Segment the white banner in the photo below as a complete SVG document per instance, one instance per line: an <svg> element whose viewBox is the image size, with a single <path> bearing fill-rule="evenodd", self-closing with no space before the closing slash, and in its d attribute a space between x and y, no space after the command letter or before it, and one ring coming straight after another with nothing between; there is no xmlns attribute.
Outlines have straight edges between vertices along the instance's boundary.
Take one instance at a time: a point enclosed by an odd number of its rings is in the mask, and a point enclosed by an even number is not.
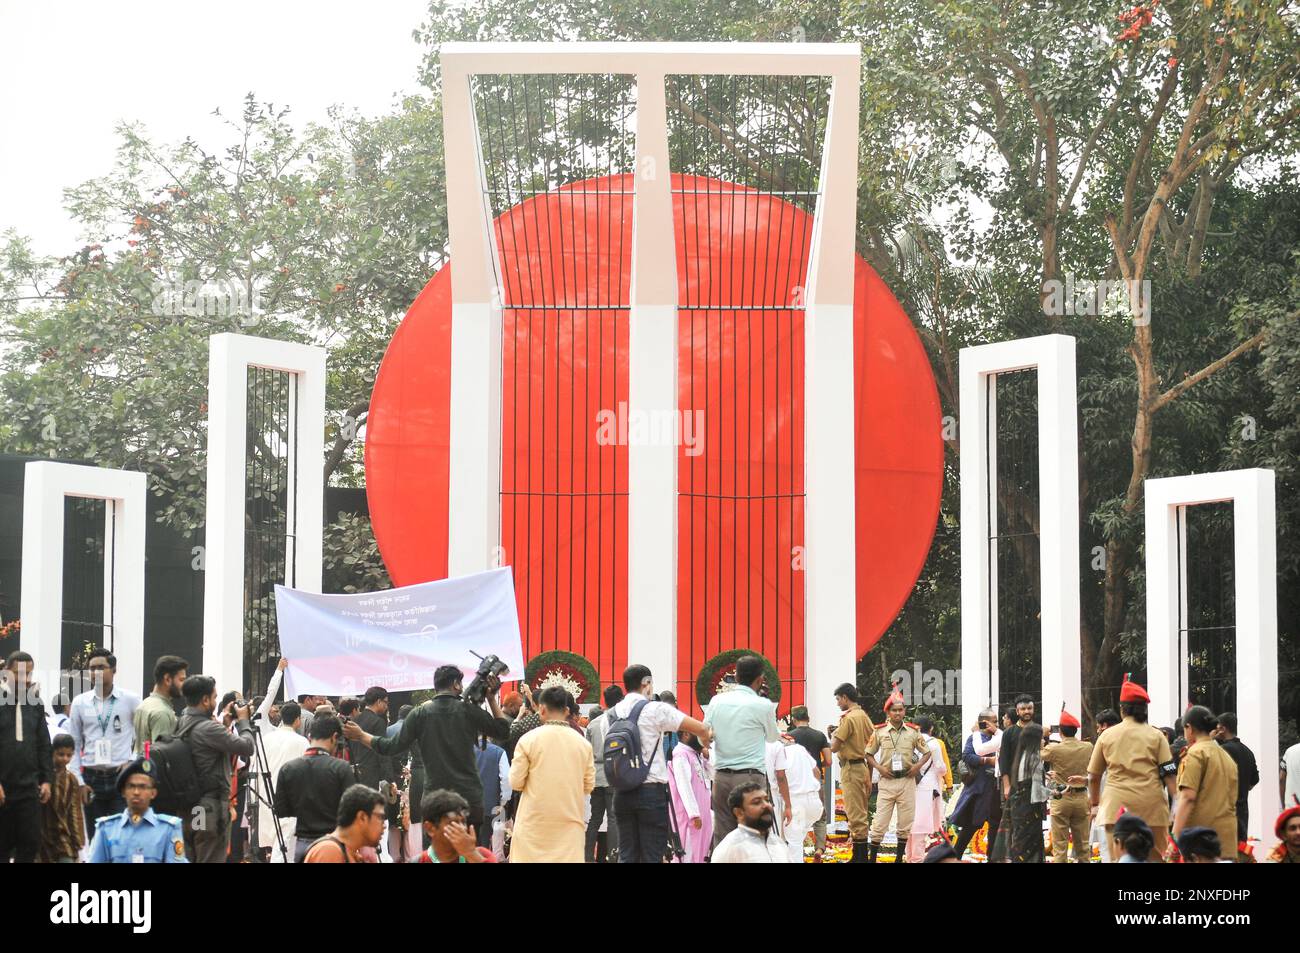
<svg viewBox="0 0 1300 953"><path fill-rule="evenodd" d="M370 593L352 594L317 594L276 586L276 603L281 654L291 661L285 673L285 695L360 695L370 686L381 686L393 692L432 688L435 669L444 664L456 664L469 676L480 664L473 654L498 656L511 668L504 680L523 677L524 664L511 569L506 567L477 574Z"/></svg>

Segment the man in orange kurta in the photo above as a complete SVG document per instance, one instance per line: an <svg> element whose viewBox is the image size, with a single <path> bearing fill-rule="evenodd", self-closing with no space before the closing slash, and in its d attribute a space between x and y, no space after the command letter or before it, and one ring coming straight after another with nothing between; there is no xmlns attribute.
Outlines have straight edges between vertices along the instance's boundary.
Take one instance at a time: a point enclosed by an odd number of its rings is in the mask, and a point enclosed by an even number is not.
<svg viewBox="0 0 1300 953"><path fill-rule="evenodd" d="M517 743L509 777L511 788L522 793L511 843L510 859L511 863L583 863L586 828L586 798L594 787L594 764L592 748L581 732L574 730L567 721L571 697L567 691L557 686L550 686L539 695L543 725L522 736Z"/></svg>

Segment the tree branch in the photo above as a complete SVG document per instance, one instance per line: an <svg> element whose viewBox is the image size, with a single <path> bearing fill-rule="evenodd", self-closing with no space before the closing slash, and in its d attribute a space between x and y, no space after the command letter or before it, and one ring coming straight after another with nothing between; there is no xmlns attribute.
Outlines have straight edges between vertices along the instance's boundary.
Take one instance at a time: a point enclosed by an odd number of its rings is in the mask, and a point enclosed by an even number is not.
<svg viewBox="0 0 1300 953"><path fill-rule="evenodd" d="M356 432L354 428L352 438L347 438L341 429L334 443L326 457L324 468L324 481L327 486L329 480L341 462L349 446L354 442ZM368 413L369 398L354 404L345 411L345 417L355 420L359 426L363 416Z"/></svg>
<svg viewBox="0 0 1300 953"><path fill-rule="evenodd" d="M769 169L765 168L753 158L752 152L759 151L749 140L735 132L725 130L702 113L668 93L666 97L667 105L675 109L695 124L701 126L710 132L723 148L737 158L771 188L777 191L789 191L789 185L785 178Z"/></svg>
<svg viewBox="0 0 1300 953"><path fill-rule="evenodd" d="M1152 412L1158 411L1195 385L1209 377L1237 359L1237 358L1262 344L1268 335L1268 330L1262 330L1236 347L1231 351L1194 373L1187 376L1182 380L1159 395L1152 403L1151 408ZM1288 318L1294 318L1300 311L1291 313Z"/></svg>
<svg viewBox="0 0 1300 953"><path fill-rule="evenodd" d="M1068 211L1083 177L1089 159L1101 134L1113 121L1116 115L1121 101L1125 99L1130 83L1136 72L1136 58L1131 58L1130 69L1116 90L1112 103L1093 129L1084 145L1077 161L1077 167L1061 204L1060 211L1063 214Z"/></svg>

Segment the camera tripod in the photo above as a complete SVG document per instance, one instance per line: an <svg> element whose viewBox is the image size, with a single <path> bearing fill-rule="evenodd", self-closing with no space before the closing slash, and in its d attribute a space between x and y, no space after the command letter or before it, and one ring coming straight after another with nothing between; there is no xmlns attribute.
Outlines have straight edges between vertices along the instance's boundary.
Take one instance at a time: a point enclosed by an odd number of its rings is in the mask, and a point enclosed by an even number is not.
<svg viewBox="0 0 1300 953"><path fill-rule="evenodd" d="M251 724L254 741L254 757L250 768L248 805L253 819L250 825L250 833L257 838L255 856L260 861L261 854L260 841L260 810L252 815L252 810L264 804L270 812L278 846L286 863L293 863L293 856L288 851L280 819L274 809L274 787L260 725L260 719L255 719ZM256 781L260 778L260 786Z"/></svg>

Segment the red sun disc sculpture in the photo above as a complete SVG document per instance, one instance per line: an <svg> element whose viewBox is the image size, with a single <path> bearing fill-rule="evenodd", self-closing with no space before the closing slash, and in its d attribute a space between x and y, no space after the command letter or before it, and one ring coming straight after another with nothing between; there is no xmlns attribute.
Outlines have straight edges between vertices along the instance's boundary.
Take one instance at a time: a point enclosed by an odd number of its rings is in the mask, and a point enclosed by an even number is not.
<svg viewBox="0 0 1300 953"><path fill-rule="evenodd" d="M775 662L784 684L782 710L804 701L803 579L796 552L803 542L803 311L751 310L732 287L762 273L767 300L792 301L797 295L812 233L810 215L780 199L717 180L673 175L679 282L679 408L700 411L705 435L697 454L679 446L678 669L673 678L681 700L693 699L695 676L710 656L734 647L754 648ZM502 271L508 304L598 304L567 310L505 308L503 321L502 541L515 574L526 658L551 649L574 651L593 661L603 682L619 681L626 659L627 448L597 441L597 415L628 399L627 299L610 298L612 288L628 289L631 248L630 177L580 182L520 203L502 214L496 224ZM871 649L904 604L924 564L936 525L944 472L939 399L927 355L905 312L875 272L858 257L855 272L854 341L858 656ZM434 275L400 324L383 359L370 401L365 456L368 499L375 535L394 585L407 585L447 576L450 394L451 276L450 264ZM562 299L554 289L556 269L566 280ZM739 191L750 213L733 213ZM735 310L703 310L723 302Z"/></svg>

